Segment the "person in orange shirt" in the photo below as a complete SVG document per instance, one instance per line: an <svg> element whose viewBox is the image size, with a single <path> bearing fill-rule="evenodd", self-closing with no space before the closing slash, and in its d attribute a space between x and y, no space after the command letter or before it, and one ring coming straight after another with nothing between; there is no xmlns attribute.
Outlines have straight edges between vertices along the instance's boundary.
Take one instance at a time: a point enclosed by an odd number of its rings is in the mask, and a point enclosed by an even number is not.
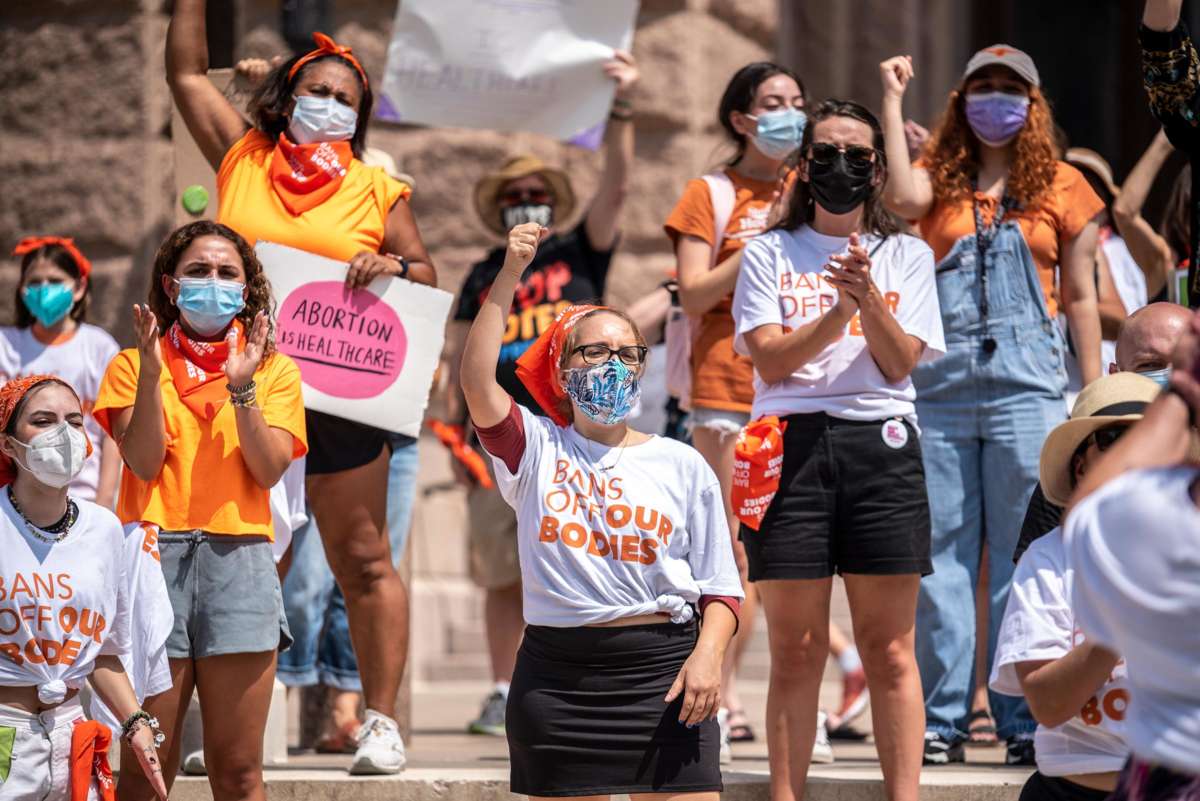
<svg viewBox="0 0 1200 801"><path fill-rule="evenodd" d="M1051 428L1066 417L1066 342L1058 317L1065 316L1084 385L1099 377L1101 331L1097 303L1095 259L1099 217L1105 206L1078 169L1058 159L1053 120L1032 58L1009 45L994 45L972 56L921 159L910 165L901 102L914 70L910 56L898 56L881 63L887 155L891 164L884 198L891 210L917 223L937 262L937 288L948 354L913 371L932 517L933 574L921 582L916 643L928 718L924 760L932 764L962 761L975 646L974 594L982 554L988 558L990 606L987 655L992 659L1014 567L1010 556L1018 539L1023 512L1036 485L1040 448ZM1022 700L991 694L998 736L1008 741L1008 764L1033 764L1033 718Z"/></svg>
<svg viewBox="0 0 1200 801"><path fill-rule="evenodd" d="M690 180L664 226L676 252L679 303L692 322L692 397L680 399L690 403L693 443L718 475L727 503L733 545L746 594L744 622L727 657L721 697L730 710L728 724L737 739L753 739L736 687L736 670L751 635L757 595L747 579L744 549L736 537L737 525L730 503L735 438L749 420L753 397L753 369L749 359L733 351L732 295L739 269L741 248L753 237L767 229L770 212L783 187L784 161L799 145L806 121L804 85L790 69L768 62L755 62L742 67L730 80L720 100L717 119L737 150L732 159L712 174Z"/></svg>
<svg viewBox="0 0 1200 801"><path fill-rule="evenodd" d="M205 758L214 797L265 799L262 776L263 741L278 652L291 644L271 547L273 528L268 494L292 460L307 453L299 370L292 359L274 350L271 288L247 240L222 224L201 220L179 228L169 236L156 253L148 304L133 307L137 347L121 351L109 366L101 385L94 417L119 446L125 463L116 512L122 521L149 523L161 529L157 543L176 622L166 642L173 689L146 700L146 710L159 719L167 736L166 776L169 783L178 771L183 714L195 687L205 723ZM152 798L152 787L135 772L122 772L119 789L122 800Z"/></svg>
<svg viewBox="0 0 1200 801"><path fill-rule="evenodd" d="M254 125L249 131L237 109L208 81L204 0L176 0L166 43L167 81L189 131L217 173L218 218L253 244L261 238L347 263L344 279L348 288L364 287L377 277L393 276L434 286L437 276L407 203L410 187L361 162L374 98L368 75L350 49L315 33L316 49L278 64L256 89L248 108ZM381 429L309 410L305 417L312 447L307 460L307 496L331 569L345 597L350 633L362 681L366 715L356 736L357 750L350 769L354 773L396 773L406 761L394 709L408 648L408 598L393 561L385 524L389 460L396 443ZM416 448L411 440L398 447Z"/></svg>

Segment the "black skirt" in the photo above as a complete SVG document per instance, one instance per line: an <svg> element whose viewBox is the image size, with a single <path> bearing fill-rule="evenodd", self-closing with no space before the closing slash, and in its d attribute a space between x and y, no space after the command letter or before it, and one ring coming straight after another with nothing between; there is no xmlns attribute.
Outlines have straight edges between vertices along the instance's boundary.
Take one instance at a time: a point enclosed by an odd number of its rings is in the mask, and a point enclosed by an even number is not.
<svg viewBox="0 0 1200 801"><path fill-rule="evenodd" d="M666 705L664 698L695 645L699 627L695 620L687 624L562 628L528 625L518 654L506 711L506 729L511 761L511 792L535 796L577 796L620 793L707 792L723 790L719 762L720 734L715 719L690 729L678 722L683 696Z"/></svg>

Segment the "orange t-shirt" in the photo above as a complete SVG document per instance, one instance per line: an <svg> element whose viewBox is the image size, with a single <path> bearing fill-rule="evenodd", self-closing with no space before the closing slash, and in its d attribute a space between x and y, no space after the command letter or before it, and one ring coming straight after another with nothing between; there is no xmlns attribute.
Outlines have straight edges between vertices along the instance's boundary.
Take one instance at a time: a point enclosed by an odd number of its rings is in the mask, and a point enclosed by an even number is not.
<svg viewBox="0 0 1200 801"><path fill-rule="evenodd" d="M258 486L243 459L239 445L234 407L227 401L210 422L194 414L183 403L165 364L160 378L166 438L166 455L160 474L151 482L142 481L124 466L116 512L122 522L148 522L170 531L202 530L211 533L273 537L272 513L269 504L269 490ZM267 425L287 431L293 438L293 459L308 452L299 368L288 356L276 353L263 361L254 375L258 402ZM140 361L136 348L121 351L109 365L101 384L93 416L111 437L114 416L134 404Z"/></svg>
<svg viewBox="0 0 1200 801"><path fill-rule="evenodd" d="M1016 219L1036 266L1050 316L1057 315L1057 303L1054 296L1056 269L1059 263L1060 242L1076 237L1091 219L1104 209L1104 204L1078 169L1059 160L1052 184L1039 205L1028 209L1011 209L1005 219ZM947 255L958 240L976 233L972 204L965 200L953 204L937 203L918 224L922 236L933 250L935 259L938 263ZM984 221L990 221L998 209L1000 201L981 192L976 192ZM923 162L918 161L915 166L924 167Z"/></svg>
<svg viewBox="0 0 1200 801"><path fill-rule="evenodd" d="M328 200L299 215L292 215L278 197L270 182L269 169L275 144L260 131L252 129L225 154L217 175L218 206L217 221L232 227L252 245L262 239L345 262L362 251L380 252L384 237L387 216L396 202L412 195L409 185L391 178L381 167L369 167L356 158L351 160L340 187Z"/></svg>
<svg viewBox="0 0 1200 801"><path fill-rule="evenodd" d="M692 349L692 403L693 407L750 412L753 399L753 367L750 359L733 351L734 324L731 312L732 300L731 294L702 316ZM777 180L763 181L748 178L728 168L725 172L734 185L735 203L718 248L717 264L738 251L752 238L765 230L772 203L779 184ZM663 226L676 245L681 235L692 235L714 246L716 237L713 202L707 183L701 177L688 182L681 198Z"/></svg>

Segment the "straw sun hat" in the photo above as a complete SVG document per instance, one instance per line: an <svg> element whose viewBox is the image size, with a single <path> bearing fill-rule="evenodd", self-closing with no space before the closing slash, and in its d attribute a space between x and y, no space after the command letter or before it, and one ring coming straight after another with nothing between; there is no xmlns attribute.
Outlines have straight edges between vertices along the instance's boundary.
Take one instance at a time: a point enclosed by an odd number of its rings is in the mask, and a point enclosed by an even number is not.
<svg viewBox="0 0 1200 801"><path fill-rule="evenodd" d="M562 170L549 166L535 156L524 155L512 158L497 171L483 178L475 187L474 196L475 207L483 223L491 230L502 237L508 233L503 227L501 221L499 192L504 185L510 181L536 174L545 181L554 198L554 215L556 220L567 220L575 208L576 199L567 175Z"/></svg>
<svg viewBox="0 0 1200 801"><path fill-rule="evenodd" d="M1160 394L1161 388L1155 382L1137 373L1121 372L1101 377L1084 388L1075 402L1070 419L1060 424L1051 431L1042 448L1039 469L1041 487L1049 502L1066 507L1073 490L1073 471L1072 458L1077 450L1093 433L1116 423L1132 424L1142 418L1145 408Z"/></svg>

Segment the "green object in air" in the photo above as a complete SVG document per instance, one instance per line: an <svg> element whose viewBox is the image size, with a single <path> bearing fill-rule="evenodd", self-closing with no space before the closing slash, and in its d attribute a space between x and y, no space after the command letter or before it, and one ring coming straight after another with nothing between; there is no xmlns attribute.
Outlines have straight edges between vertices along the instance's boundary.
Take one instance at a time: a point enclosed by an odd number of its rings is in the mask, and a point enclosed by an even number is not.
<svg viewBox="0 0 1200 801"><path fill-rule="evenodd" d="M181 196L181 201L184 209L189 213L195 215L200 215L206 210L209 200L209 195L204 186L194 184L184 189Z"/></svg>

